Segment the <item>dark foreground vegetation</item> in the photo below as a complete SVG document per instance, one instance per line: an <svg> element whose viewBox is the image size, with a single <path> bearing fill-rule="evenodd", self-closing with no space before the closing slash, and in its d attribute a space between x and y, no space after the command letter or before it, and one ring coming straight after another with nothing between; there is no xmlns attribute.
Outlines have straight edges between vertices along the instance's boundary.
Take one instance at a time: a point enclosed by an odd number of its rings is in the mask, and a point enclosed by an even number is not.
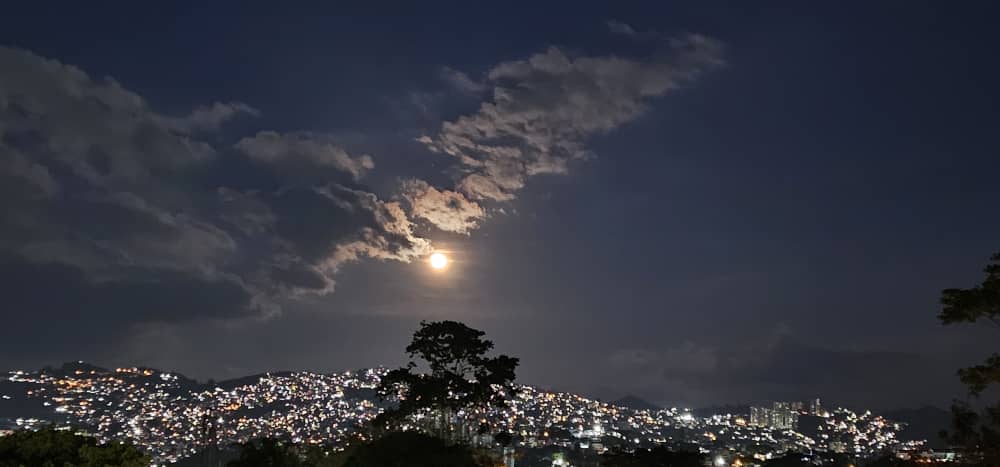
<svg viewBox="0 0 1000 467"><path fill-rule="evenodd" d="M108 443L100 446L92 437L79 435L67 430L57 430L49 428L37 431L19 431L7 436L0 437L0 467L103 467L107 466L136 467L148 466L151 460L132 445L122 443Z"/></svg>

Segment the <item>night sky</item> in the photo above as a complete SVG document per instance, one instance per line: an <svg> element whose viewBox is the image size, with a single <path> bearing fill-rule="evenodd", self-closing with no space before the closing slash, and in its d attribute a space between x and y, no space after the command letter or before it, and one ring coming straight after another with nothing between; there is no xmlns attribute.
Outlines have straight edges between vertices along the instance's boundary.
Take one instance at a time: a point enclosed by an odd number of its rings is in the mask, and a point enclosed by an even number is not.
<svg viewBox="0 0 1000 467"><path fill-rule="evenodd" d="M521 358L520 382L611 399L633 394L658 404L698 406L811 397L876 409L944 404L962 393L954 369L982 360L997 334L984 326L942 327L935 318L940 289L975 285L990 254L1000 249L1000 98L995 9L991 2L898 2L839 3L653 2L611 7L613 2L382 4L347 9L339 2L269 2L206 6L198 2L5 5L0 24L0 367L29 369L79 359L106 366L145 365L215 380L286 368L328 371L401 363L409 337L422 319L454 319L485 331L500 351ZM441 272L428 267L427 256L441 250L453 261Z"/></svg>

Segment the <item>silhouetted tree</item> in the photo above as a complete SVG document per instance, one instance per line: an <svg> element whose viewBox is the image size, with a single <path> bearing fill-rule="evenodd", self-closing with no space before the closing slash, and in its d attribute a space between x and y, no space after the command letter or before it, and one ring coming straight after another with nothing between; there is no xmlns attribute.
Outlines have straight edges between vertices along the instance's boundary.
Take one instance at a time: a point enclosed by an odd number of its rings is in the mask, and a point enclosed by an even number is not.
<svg viewBox="0 0 1000 467"><path fill-rule="evenodd" d="M343 467L352 452L353 454L354 446L348 445L346 450L340 451L333 450L330 446L324 445L309 445L304 447L304 465L311 467Z"/></svg>
<svg viewBox="0 0 1000 467"><path fill-rule="evenodd" d="M113 442L99 445L94 438L75 434L71 432L48 428L37 431L22 430L0 438L0 467L62 467L66 466L81 467L103 467L107 466L126 467L144 467L149 465L150 459L132 445L118 442Z"/></svg>
<svg viewBox="0 0 1000 467"><path fill-rule="evenodd" d="M697 452L689 451L672 451L665 447L660 446L652 449L642 449L630 452L616 450L605 454L601 456L601 467L701 467L705 465L705 456Z"/></svg>
<svg viewBox="0 0 1000 467"><path fill-rule="evenodd" d="M286 443L275 439L266 438L251 441L243 444L238 458L227 463L227 467L302 467L306 465L298 453L290 443Z"/></svg>
<svg viewBox="0 0 1000 467"><path fill-rule="evenodd" d="M943 307L938 317L944 325L959 323L986 322L1000 330L1000 252L991 256L991 262L985 268L986 277L980 285L966 289L951 288L943 290L940 301ZM956 400L952 408L953 418L951 430L943 433L944 438L954 444L965 447L969 454L980 457L985 465L1000 465L1000 401L985 404L981 414L969 402ZM978 401L983 392L990 386L1000 384L1000 354L995 353L982 364L958 370L958 377L966 386L972 399Z"/></svg>
<svg viewBox="0 0 1000 467"><path fill-rule="evenodd" d="M428 322L424 321L405 350L412 359L406 366L389 372L381 381L378 392L383 398L399 397L398 406L383 413L377 422L385 424L397 423L423 410L432 410L444 418L444 425L450 426L452 415L460 409L486 408L505 405L505 395L512 393L518 359L503 355L488 358L487 354L493 347L493 342L482 338L485 333L454 321ZM417 373L418 364L414 358L419 358L428 369L430 373Z"/></svg>
<svg viewBox="0 0 1000 467"><path fill-rule="evenodd" d="M451 444L443 439L412 431L391 433L372 442L361 445L354 449L344 464L344 467L483 467L493 464L488 460L484 459L469 447L459 444Z"/></svg>

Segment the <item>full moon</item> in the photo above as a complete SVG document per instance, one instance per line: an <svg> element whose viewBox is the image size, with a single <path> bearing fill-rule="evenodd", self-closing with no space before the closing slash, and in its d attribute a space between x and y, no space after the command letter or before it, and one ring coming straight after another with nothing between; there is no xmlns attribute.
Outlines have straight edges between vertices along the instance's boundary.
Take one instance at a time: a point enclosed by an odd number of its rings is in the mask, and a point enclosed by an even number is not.
<svg viewBox="0 0 1000 467"><path fill-rule="evenodd" d="M437 269L442 269L446 267L449 261L446 255L439 253L433 253L430 257L430 264L432 268Z"/></svg>

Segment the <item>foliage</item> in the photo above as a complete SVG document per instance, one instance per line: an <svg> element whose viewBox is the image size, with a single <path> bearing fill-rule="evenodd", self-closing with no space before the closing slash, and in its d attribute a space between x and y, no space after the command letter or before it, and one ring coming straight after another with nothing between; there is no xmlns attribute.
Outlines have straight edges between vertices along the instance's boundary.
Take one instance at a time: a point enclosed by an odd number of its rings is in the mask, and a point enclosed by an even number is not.
<svg viewBox="0 0 1000 467"><path fill-rule="evenodd" d="M518 359L503 355L492 357L485 356L493 347L493 342L482 338L485 333L454 321L428 322L424 321L406 350L411 360L405 367L391 371L382 379L378 392L383 398L400 397L397 408L385 412L377 421L383 424L391 424L424 410L431 410L446 414L465 408L481 408L501 406L505 403L504 395L512 393ZM415 373L418 365L414 358L419 358L429 369L430 373Z"/></svg>
<svg viewBox="0 0 1000 467"><path fill-rule="evenodd" d="M1000 253L992 255L990 264L984 269L986 277L980 285L966 289L950 288L942 291L941 298L942 309L938 317L944 325L984 321L1000 328ZM982 413L978 413L968 402L956 401L952 408L953 415L952 430L943 434L949 442L967 448L970 454L979 455L986 464L1000 463L1000 401L986 405ZM978 399L989 386L1000 385L1000 354L994 354L982 364L958 370L958 375L972 397Z"/></svg>
<svg viewBox="0 0 1000 467"><path fill-rule="evenodd" d="M131 445L117 442L98 445L94 438L75 434L71 432L48 428L37 431L22 430L0 438L0 466L5 467L25 466L36 467L103 467L107 466L124 467L137 467L149 465L149 459L141 452Z"/></svg>
<svg viewBox="0 0 1000 467"><path fill-rule="evenodd" d="M346 451L336 451L328 445L296 444L278 439L262 438L245 443L240 446L239 457L227 463L227 467L265 467L269 466L284 467L343 467L350 449Z"/></svg>
<svg viewBox="0 0 1000 467"><path fill-rule="evenodd" d="M991 263L984 268L986 277L981 285L966 289L951 288L943 290L940 301L943 307L938 317L944 325L965 322L974 322L983 319L1000 326L1000 252L991 256Z"/></svg>
<svg viewBox="0 0 1000 467"><path fill-rule="evenodd" d="M355 448L345 462L343 467L465 467L488 466L492 464L485 461L472 449L463 444L450 444L443 439L412 431L390 433L376 440Z"/></svg>
<svg viewBox="0 0 1000 467"><path fill-rule="evenodd" d="M615 451L602 455L601 465L605 467L700 467L705 465L705 456L697 452L689 451L672 451L662 446L647 450L637 450L633 452Z"/></svg>
<svg viewBox="0 0 1000 467"><path fill-rule="evenodd" d="M305 465L297 452L292 445L278 440L268 438L251 441L243 444L238 458L227 463L227 467L263 467L267 466L280 467L299 467Z"/></svg>
<svg viewBox="0 0 1000 467"><path fill-rule="evenodd" d="M353 450L350 445L345 451L333 451L330 446L320 445L310 445L304 449L304 465L311 467L343 467Z"/></svg>

